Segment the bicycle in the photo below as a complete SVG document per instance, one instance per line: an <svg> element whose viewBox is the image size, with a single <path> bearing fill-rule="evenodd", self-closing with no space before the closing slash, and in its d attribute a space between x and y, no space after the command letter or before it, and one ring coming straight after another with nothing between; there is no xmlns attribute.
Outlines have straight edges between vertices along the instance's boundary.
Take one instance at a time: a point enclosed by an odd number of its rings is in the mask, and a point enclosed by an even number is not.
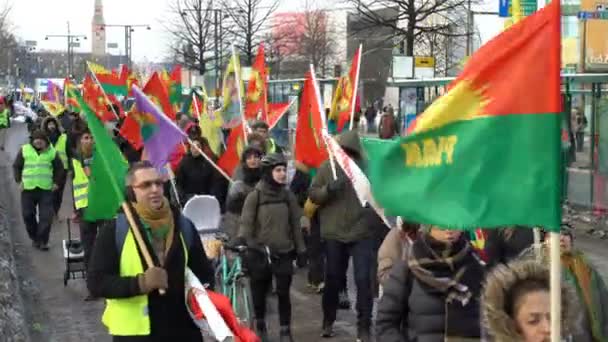
<svg viewBox="0 0 608 342"><path fill-rule="evenodd" d="M217 237L224 242L220 251L219 262L215 275L220 292L229 298L234 312L239 322L243 325L253 329L253 305L249 280L243 269L242 262L242 254L249 249L245 246L231 246L227 244L228 239L223 236ZM230 255L226 251L234 252L234 255Z"/></svg>

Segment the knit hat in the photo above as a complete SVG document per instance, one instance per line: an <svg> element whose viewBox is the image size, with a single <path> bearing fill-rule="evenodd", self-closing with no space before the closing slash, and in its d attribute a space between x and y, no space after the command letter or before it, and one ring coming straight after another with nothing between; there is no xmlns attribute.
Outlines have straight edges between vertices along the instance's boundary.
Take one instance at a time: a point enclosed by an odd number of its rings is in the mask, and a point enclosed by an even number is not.
<svg viewBox="0 0 608 342"><path fill-rule="evenodd" d="M43 131L39 129L37 129L33 131L30 136L30 141L32 142L35 140L39 139L43 140L48 143L48 138L47 134Z"/></svg>

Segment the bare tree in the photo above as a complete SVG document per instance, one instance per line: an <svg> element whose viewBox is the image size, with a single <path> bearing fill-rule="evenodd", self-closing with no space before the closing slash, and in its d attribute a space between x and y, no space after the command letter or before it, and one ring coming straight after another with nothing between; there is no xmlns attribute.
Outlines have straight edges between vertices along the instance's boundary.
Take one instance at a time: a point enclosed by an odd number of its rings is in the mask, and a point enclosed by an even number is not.
<svg viewBox="0 0 608 342"><path fill-rule="evenodd" d="M189 68L198 70L201 75L210 69L207 64L217 59L217 53L212 54L216 46L219 39L214 33L215 26L214 15L213 0L173 0L169 7L172 14L170 18L164 25L173 38L170 44L171 55L178 57L182 57L177 60Z"/></svg>
<svg viewBox="0 0 608 342"><path fill-rule="evenodd" d="M454 31L453 27L466 27L466 9L474 0L344 0L355 6L357 12L366 23L367 28L376 27L384 27L392 29L392 37L405 44L405 54L413 57L416 44L429 39L428 35L433 35L447 37L459 37L466 36L467 32ZM391 16L382 15L380 9L389 8L393 9Z"/></svg>
<svg viewBox="0 0 608 342"><path fill-rule="evenodd" d="M15 57L14 55L14 51L17 47L17 40L13 33L13 27L10 18L12 7L9 3L5 3L3 7L0 10L0 46L3 48L0 48L0 75L6 66L6 72L10 72L10 69Z"/></svg>
<svg viewBox="0 0 608 342"><path fill-rule="evenodd" d="M261 0L223 0L222 5L223 11L230 21L230 25L226 26L227 31L236 48L242 52L244 56L246 65L251 65L257 52L257 48L264 37L263 32L269 28L269 20L274 12L279 6L279 0L273 0L269 1Z"/></svg>

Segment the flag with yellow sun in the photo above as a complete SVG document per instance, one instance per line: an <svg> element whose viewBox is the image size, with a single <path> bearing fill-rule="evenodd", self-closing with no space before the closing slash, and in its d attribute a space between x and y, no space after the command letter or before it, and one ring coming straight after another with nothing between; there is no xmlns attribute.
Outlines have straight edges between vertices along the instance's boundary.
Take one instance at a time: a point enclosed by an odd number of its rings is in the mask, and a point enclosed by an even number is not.
<svg viewBox="0 0 608 342"><path fill-rule="evenodd" d="M450 86L448 92L428 107L409 127L409 135L398 140L386 141L364 139L363 144L369 159L367 170L375 197L390 215L399 215L411 221L449 228L490 228L508 225L541 226L555 230L559 229L561 219L560 144L561 111L560 90L560 16L559 1L554 1L541 10L511 27L483 46L468 60L464 70Z"/></svg>

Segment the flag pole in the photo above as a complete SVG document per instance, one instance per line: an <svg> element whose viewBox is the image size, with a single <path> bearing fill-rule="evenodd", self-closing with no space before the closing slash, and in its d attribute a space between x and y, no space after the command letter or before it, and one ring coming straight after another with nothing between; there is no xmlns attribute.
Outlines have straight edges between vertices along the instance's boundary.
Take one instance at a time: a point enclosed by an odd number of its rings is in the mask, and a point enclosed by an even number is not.
<svg viewBox="0 0 608 342"><path fill-rule="evenodd" d="M214 168L232 184L234 182L231 177L227 175L225 171L224 171L195 144L194 143L189 137L188 140L189 144L190 143L191 147L198 151Z"/></svg>
<svg viewBox="0 0 608 342"><path fill-rule="evenodd" d="M362 56L362 44L360 44L357 53L358 54L357 69L355 78L355 82L352 95L350 119L349 130L352 130L354 125L354 116L356 103L356 99L358 95L358 87L360 75L360 68Z"/></svg>
<svg viewBox="0 0 608 342"><path fill-rule="evenodd" d="M183 208L180 199L179 194L176 187L175 180L175 175L169 164L165 164L165 168L167 171L169 176L169 180L171 184L172 189L176 198L177 203L181 210Z"/></svg>
<svg viewBox="0 0 608 342"><path fill-rule="evenodd" d="M155 267L154 263L152 259L151 255L139 230L130 208L126 201L121 204L121 205L136 241L139 248L148 268ZM159 289L159 294L163 295L166 293L166 289Z"/></svg>
<svg viewBox="0 0 608 342"><path fill-rule="evenodd" d="M323 125L322 129L325 133L328 131L326 119L324 114L322 111L323 106L322 105L320 93L317 83L314 67L311 63L310 65L310 70L312 81L313 87L315 91L315 95L317 100L317 105L319 110ZM329 146L324 133L321 134L325 143L326 148L328 152L330 165L332 173L333 179L337 181L337 172L335 164L335 157L333 154L332 150Z"/></svg>
<svg viewBox="0 0 608 342"><path fill-rule="evenodd" d="M239 110L241 117L243 127L244 143L247 143L247 137L248 125L247 125L243 110L242 98L240 73L241 71L240 66L240 62L237 57L234 45L233 43L231 47L232 51L232 56L234 65L234 71L238 97L239 105Z"/></svg>
<svg viewBox="0 0 608 342"><path fill-rule="evenodd" d="M561 262L560 239L560 232L550 232L550 288L551 310L551 342L561 342Z"/></svg>
<svg viewBox="0 0 608 342"><path fill-rule="evenodd" d="M103 88L96 75L92 70L90 66L90 64L87 60L87 67L97 85L100 87L101 91L103 94L106 101L106 103L111 103L111 102L104 89ZM121 120L119 116L116 112L113 105L110 105L110 107L117 120ZM84 89L83 87L83 91L84 93Z"/></svg>

